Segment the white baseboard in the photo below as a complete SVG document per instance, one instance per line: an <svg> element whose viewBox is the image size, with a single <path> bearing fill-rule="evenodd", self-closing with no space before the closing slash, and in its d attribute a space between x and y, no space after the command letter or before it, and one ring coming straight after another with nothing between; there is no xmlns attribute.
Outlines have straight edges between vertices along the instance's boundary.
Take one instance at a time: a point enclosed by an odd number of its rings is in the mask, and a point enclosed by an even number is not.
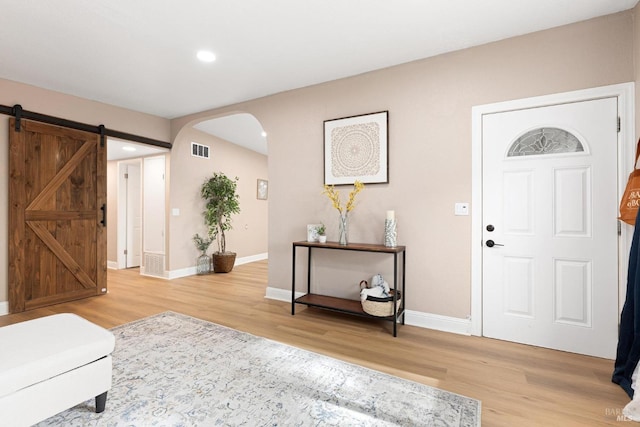
<svg viewBox="0 0 640 427"><path fill-rule="evenodd" d="M170 279L169 274L171 272L165 271L161 275L147 273L146 272L142 266L140 269L140 274L141 276L157 278L162 279Z"/></svg>
<svg viewBox="0 0 640 427"><path fill-rule="evenodd" d="M270 299L288 302L291 302L291 291L279 288L267 287L265 298ZM296 292L295 298L298 298L306 293L300 292Z"/></svg>
<svg viewBox="0 0 640 427"><path fill-rule="evenodd" d="M184 277L195 275L197 274L197 267L193 266L193 267L184 268L184 269L175 270L171 270L167 272L166 271L168 280Z"/></svg>
<svg viewBox="0 0 640 427"><path fill-rule="evenodd" d="M197 267L193 266L182 269L177 270L173 270L165 272L166 279L174 279L198 274L197 273ZM235 266L241 265L262 260L268 259L268 253L259 254L245 257L236 258L234 265Z"/></svg>
<svg viewBox="0 0 640 427"><path fill-rule="evenodd" d="M9 306L8 301L3 301L5 302L0 302L0 315L4 315L9 314Z"/></svg>
<svg viewBox="0 0 640 427"><path fill-rule="evenodd" d="M405 323L409 325L425 328L464 335L471 335L471 321L468 319L464 319L410 310L405 310L405 317L406 315Z"/></svg>
<svg viewBox="0 0 640 427"><path fill-rule="evenodd" d="M240 265L249 263L263 260L268 259L268 253L260 253L262 254L258 254L250 256L239 258L237 258L234 265Z"/></svg>
<svg viewBox="0 0 640 427"><path fill-rule="evenodd" d="M463 319L421 312L410 310L405 310L405 323L409 325L436 330L464 335L470 335L471 323L469 319ZM287 302L291 303L291 291L279 288L267 287L265 298ZM296 292L296 298L305 294L302 292Z"/></svg>
<svg viewBox="0 0 640 427"><path fill-rule="evenodd" d="M107 268L110 269L118 269L118 265L117 261L107 261Z"/></svg>

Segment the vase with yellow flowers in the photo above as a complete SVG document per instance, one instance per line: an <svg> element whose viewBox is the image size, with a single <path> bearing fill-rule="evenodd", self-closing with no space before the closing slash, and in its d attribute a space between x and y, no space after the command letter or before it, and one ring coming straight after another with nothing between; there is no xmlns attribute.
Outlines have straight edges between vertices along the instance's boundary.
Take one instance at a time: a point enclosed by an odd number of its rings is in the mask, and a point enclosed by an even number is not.
<svg viewBox="0 0 640 427"><path fill-rule="evenodd" d="M352 211L355 206L355 199L357 194L364 188L364 184L356 180L354 184L354 189L349 194L348 200L345 206L342 205L339 192L335 188L335 186L325 184L323 194L326 194L332 203L333 207L337 209L340 215L339 220L339 244L344 245L348 245L348 214Z"/></svg>

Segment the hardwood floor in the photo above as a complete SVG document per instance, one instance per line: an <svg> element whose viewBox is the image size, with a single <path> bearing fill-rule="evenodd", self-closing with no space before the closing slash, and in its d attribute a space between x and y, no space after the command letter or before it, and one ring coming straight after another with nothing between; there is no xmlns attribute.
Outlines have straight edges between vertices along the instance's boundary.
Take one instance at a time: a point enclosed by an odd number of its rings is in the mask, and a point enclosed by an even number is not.
<svg viewBox="0 0 640 427"><path fill-rule="evenodd" d="M138 270L108 270L109 294L12 315L0 316L0 326L59 312L73 312L107 328L169 310L189 315L405 378L482 400L482 422L484 426L589 426L618 425L622 409L629 400L621 388L610 382L613 361L478 337L463 336L410 326L399 326L398 338L393 338L389 332L392 326L390 322L375 321L297 306L295 316L290 315L290 303L264 299L267 282L267 261L262 261L235 267L231 273L181 278L170 281L140 276Z"/></svg>

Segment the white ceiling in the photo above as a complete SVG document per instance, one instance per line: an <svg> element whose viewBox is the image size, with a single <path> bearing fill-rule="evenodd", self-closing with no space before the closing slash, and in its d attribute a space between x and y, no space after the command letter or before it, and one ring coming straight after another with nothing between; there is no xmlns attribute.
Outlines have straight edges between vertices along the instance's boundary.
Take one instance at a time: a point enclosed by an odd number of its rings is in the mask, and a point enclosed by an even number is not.
<svg viewBox="0 0 640 427"><path fill-rule="evenodd" d="M267 155L267 140L266 135L263 135L263 128L257 119L252 114L236 114L198 123L194 127L202 131L250 149L262 154Z"/></svg>
<svg viewBox="0 0 640 427"><path fill-rule="evenodd" d="M301 87L341 78L498 40L633 8L638 0L272 0L135 0L0 0L0 77L167 118L173 118ZM209 49L217 55L217 61L206 64L198 61L195 54L200 49Z"/></svg>
<svg viewBox="0 0 640 427"><path fill-rule="evenodd" d="M107 140L107 160L111 161L114 160L122 160L149 156L164 153L168 151L167 149L161 148L146 144L135 143L114 138L108 137Z"/></svg>

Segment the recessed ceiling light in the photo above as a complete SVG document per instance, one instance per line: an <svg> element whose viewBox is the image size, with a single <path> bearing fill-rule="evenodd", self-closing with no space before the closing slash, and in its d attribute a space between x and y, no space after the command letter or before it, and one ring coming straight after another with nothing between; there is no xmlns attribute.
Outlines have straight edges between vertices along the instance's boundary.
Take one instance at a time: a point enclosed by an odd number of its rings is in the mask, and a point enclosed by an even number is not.
<svg viewBox="0 0 640 427"><path fill-rule="evenodd" d="M262 137L266 137L267 135L266 131L262 131L261 134Z"/></svg>
<svg viewBox="0 0 640 427"><path fill-rule="evenodd" d="M133 152L137 149L131 146L124 146L121 148L125 151Z"/></svg>
<svg viewBox="0 0 640 427"><path fill-rule="evenodd" d="M205 50L201 50L197 52L197 57L200 61L209 63L215 61L216 57L214 53L210 51Z"/></svg>

